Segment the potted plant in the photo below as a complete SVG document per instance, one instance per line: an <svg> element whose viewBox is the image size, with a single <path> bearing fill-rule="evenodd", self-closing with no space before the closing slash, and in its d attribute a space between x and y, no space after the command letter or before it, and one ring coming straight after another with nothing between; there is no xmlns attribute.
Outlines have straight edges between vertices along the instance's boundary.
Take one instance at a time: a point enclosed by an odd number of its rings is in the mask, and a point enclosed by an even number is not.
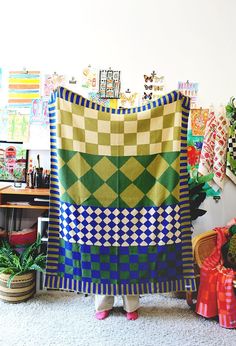
<svg viewBox="0 0 236 346"><path fill-rule="evenodd" d="M46 256L38 252L41 245L41 236L36 241L25 249L22 253L17 252L6 240L1 240L0 251L0 299L7 302L17 303L28 300L30 298L35 294L36 288L36 271L44 272L44 270L46 263Z"/></svg>

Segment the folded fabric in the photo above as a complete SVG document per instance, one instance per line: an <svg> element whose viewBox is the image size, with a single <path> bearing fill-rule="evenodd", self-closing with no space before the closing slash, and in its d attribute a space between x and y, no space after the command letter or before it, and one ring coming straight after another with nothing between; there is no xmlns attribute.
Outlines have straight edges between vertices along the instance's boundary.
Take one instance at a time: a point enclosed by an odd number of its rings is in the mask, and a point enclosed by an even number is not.
<svg viewBox="0 0 236 346"><path fill-rule="evenodd" d="M225 268L223 265L223 261L221 253L221 249L228 239L228 227L223 227L221 228L216 228L217 236L217 243L213 252L209 257L205 259L200 271L200 284L197 298L196 313L207 318L219 316L219 325L226 328L236 328L236 296L234 293L233 281L236 274L231 268Z"/></svg>

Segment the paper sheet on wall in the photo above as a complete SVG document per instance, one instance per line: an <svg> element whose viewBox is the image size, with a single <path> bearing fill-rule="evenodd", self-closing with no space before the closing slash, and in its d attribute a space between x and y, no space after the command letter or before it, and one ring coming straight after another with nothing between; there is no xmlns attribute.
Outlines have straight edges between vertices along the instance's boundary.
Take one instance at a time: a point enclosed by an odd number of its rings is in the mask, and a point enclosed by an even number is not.
<svg viewBox="0 0 236 346"><path fill-rule="evenodd" d="M0 109L0 140L4 141L7 140L8 126L8 117L7 108L5 107Z"/></svg>
<svg viewBox="0 0 236 346"><path fill-rule="evenodd" d="M36 99L32 101L31 109L30 114L30 124L37 124L41 127L44 127L48 126L49 122L48 111L48 100L45 98L39 98L41 99Z"/></svg>
<svg viewBox="0 0 236 346"><path fill-rule="evenodd" d="M8 90L8 103L10 108L30 107L33 99L40 98L40 71L9 71Z"/></svg>
<svg viewBox="0 0 236 346"><path fill-rule="evenodd" d="M204 109L198 108L200 109L191 109L191 119L192 135L195 136L204 136L206 125L209 113L209 109Z"/></svg>

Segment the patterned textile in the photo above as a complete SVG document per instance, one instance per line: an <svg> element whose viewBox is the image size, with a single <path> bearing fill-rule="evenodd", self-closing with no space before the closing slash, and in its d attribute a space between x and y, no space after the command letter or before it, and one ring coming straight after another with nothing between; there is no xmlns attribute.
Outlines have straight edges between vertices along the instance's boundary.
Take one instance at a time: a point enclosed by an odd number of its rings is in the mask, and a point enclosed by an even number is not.
<svg viewBox="0 0 236 346"><path fill-rule="evenodd" d="M236 124L234 124L229 127L228 147L227 150L227 161L226 174L236 185Z"/></svg>
<svg viewBox="0 0 236 346"><path fill-rule="evenodd" d="M195 291L195 285L192 256L188 192L187 155L187 128L189 108L189 99L178 92L173 92L145 106L129 109L111 109L94 103L64 88L60 87L52 97L49 107L51 130L51 193L47 271L45 283L46 287L73 290L82 292L112 295L149 293L175 291Z"/></svg>
<svg viewBox="0 0 236 346"><path fill-rule="evenodd" d="M198 171L203 175L214 173L214 180L217 185L222 189L224 185L225 172L226 168L226 160L227 142L227 138L228 126L227 121L224 115L220 115L216 117L214 112L211 112L208 119L206 126L205 134L200 159L199 167Z"/></svg>
<svg viewBox="0 0 236 346"><path fill-rule="evenodd" d="M236 296L234 293L233 282L236 273L233 269L224 267L221 252L222 245L223 245L227 242L228 234L228 230L225 226L221 228L216 228L217 236L217 244L213 252L204 262L201 268L200 275L200 285L197 300L196 311L198 314L208 318L219 316L219 323L221 327L230 328L236 328Z"/></svg>

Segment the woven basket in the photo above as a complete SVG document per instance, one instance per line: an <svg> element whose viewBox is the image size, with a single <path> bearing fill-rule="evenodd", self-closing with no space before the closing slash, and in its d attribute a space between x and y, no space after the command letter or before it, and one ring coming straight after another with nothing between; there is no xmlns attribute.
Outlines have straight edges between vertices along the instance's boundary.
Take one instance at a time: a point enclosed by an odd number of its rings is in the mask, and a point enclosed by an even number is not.
<svg viewBox="0 0 236 346"><path fill-rule="evenodd" d="M23 302L31 298L35 294L36 290L36 276L35 272L31 272L21 275L17 275L12 282L10 288L7 287L7 282L9 278L10 275L6 274L0 274L0 299L4 301L5 302L14 303L18 303Z"/></svg>

